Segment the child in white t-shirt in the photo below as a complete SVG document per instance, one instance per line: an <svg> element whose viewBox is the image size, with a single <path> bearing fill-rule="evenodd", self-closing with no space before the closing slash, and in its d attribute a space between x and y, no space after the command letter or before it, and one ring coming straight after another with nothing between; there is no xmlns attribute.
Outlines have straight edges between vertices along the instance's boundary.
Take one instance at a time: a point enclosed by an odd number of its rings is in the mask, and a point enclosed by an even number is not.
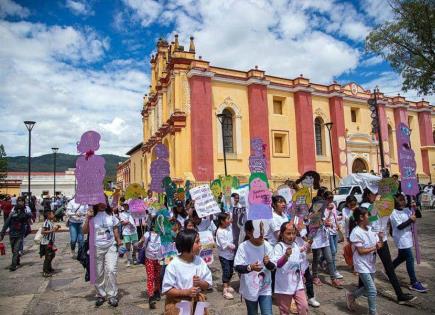
<svg viewBox="0 0 435 315"><path fill-rule="evenodd" d="M245 232L247 240L239 244L234 261L236 271L241 274L240 281L240 293L245 300L248 315L258 315L258 306L260 306L261 314L272 314L272 298L271 275L271 271L275 269L275 265L270 259L273 253L273 248L268 242L264 240L264 227L261 221L255 232L253 221L250 220L245 223Z"/></svg>
<svg viewBox="0 0 435 315"><path fill-rule="evenodd" d="M272 198L273 216L269 223L268 229L265 237L269 243L273 246L277 244L281 226L284 223L289 221L287 215L285 214L286 208L286 201L283 197L278 195L279 196L273 196Z"/></svg>
<svg viewBox="0 0 435 315"><path fill-rule="evenodd" d="M160 235L154 231L154 229L156 222L156 216L154 216L150 223L150 231L146 232L145 233L141 240L145 249L145 265L147 276L147 290L148 298L150 309L156 309L156 301L160 301L160 278L161 266L160 261L162 260L161 243Z"/></svg>
<svg viewBox="0 0 435 315"><path fill-rule="evenodd" d="M355 308L355 299L362 295L365 292L368 298L369 314L373 315L377 314L376 309L376 298L377 292L374 280L376 269L376 251L383 246L383 242L379 240L378 234L372 230L369 220L369 214L366 208L359 207L353 210L353 215L357 226L351 230L350 241L352 245L353 255L353 262L355 271L359 273L359 276L362 281L364 286L358 288L352 292L346 292L346 300L348 309L352 312Z"/></svg>
<svg viewBox="0 0 435 315"><path fill-rule="evenodd" d="M411 285L408 289L423 293L429 291L417 279L414 266L414 257L412 252L413 244L413 238L411 225L415 222L417 218L415 212L406 206L407 202L404 195L400 194L395 197L395 208L390 217L394 241L398 249L398 256L393 261L394 268L396 268L406 260L406 267L410 280ZM416 208L414 200L410 206Z"/></svg>
<svg viewBox="0 0 435 315"><path fill-rule="evenodd" d="M231 217L229 213L218 213L218 224L219 226L216 233L216 243L218 251L219 258L221 265L222 269L223 297L226 299L234 299L233 292L234 294L234 289L230 286L230 282L233 274L234 268L234 262L235 250L236 248L234 244L232 231L231 226Z"/></svg>
<svg viewBox="0 0 435 315"><path fill-rule="evenodd" d="M175 241L177 250L180 254L174 258L166 268L163 280L162 289L162 293L166 295L165 310L165 314L178 314L176 304L182 300L192 301L199 301L203 302L205 298L204 292L212 286L212 275L206 263L200 258L199 253L201 249L201 245L198 232L194 230L189 229L180 231L177 235Z"/></svg>
<svg viewBox="0 0 435 315"><path fill-rule="evenodd" d="M302 270L301 250L305 250L304 248L300 248L295 242L297 231L293 223L292 222L282 223L280 229L279 240L274 249L272 260L277 265L274 291L280 311L280 314L289 314L291 304L293 299L295 301L297 308L298 314L303 315L308 314L308 304L304 289L303 276L304 270Z"/></svg>
<svg viewBox="0 0 435 315"><path fill-rule="evenodd" d="M138 236L136 227L134 219L130 213L128 204L123 204L123 210L119 214L119 218L122 225L122 233L124 245L127 250L127 267L131 267L129 266L136 263L136 256L135 249L133 245L134 243L138 242Z"/></svg>

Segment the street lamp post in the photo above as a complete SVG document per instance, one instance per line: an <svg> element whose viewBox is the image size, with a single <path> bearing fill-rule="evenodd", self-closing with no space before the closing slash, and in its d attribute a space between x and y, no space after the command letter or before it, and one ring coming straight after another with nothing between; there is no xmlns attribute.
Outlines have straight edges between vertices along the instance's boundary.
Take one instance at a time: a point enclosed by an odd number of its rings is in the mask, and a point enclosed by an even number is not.
<svg viewBox="0 0 435 315"><path fill-rule="evenodd" d="M31 132L36 122L32 121L24 121L24 123L29 132L28 151L28 195L29 201L30 203L31 191L31 148Z"/></svg>
<svg viewBox="0 0 435 315"><path fill-rule="evenodd" d="M60 148L54 147L53 146L52 150L54 154L54 165L53 170L54 180L53 184L54 188L54 198L56 198L56 161L57 153L59 149Z"/></svg>
<svg viewBox="0 0 435 315"><path fill-rule="evenodd" d="M226 118L227 120L228 116L223 113L216 115L221 125L222 136L223 154L224 160L224 164L225 176L227 176L227 172L226 155L226 151L224 137L224 123Z"/></svg>
<svg viewBox="0 0 435 315"><path fill-rule="evenodd" d="M333 153L331 137L331 131L333 124L332 122L329 122L324 124L328 130L329 139L330 149L331 158L332 168L333 183L334 189L336 189L335 174L334 160Z"/></svg>

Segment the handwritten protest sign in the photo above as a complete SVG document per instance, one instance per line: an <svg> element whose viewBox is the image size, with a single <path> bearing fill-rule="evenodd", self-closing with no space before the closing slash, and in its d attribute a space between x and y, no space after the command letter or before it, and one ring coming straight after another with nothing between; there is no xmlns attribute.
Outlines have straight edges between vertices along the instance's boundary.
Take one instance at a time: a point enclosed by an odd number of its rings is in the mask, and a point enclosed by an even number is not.
<svg viewBox="0 0 435 315"><path fill-rule="evenodd" d="M154 149L154 153L157 159L152 162L150 170L151 177L151 181L150 188L153 192L160 193L164 193L164 188L162 184L164 178L170 175L170 165L168 161L169 155L168 150L164 144L157 144Z"/></svg>
<svg viewBox="0 0 435 315"><path fill-rule="evenodd" d="M398 190L398 183L394 178L390 177L388 178L384 178L379 181L378 188L378 194L382 195L380 196L392 195L396 194Z"/></svg>
<svg viewBox="0 0 435 315"><path fill-rule="evenodd" d="M213 249L215 246L213 235L214 234L210 231L200 231L199 234L201 245L201 250L199 254L200 256L204 261L207 265L211 265L213 262Z"/></svg>
<svg viewBox="0 0 435 315"><path fill-rule="evenodd" d="M375 214L375 213L380 217L385 217L390 216L394 209L394 198L392 197L386 197L382 199L374 201L372 211L374 211L373 214Z"/></svg>
<svg viewBox="0 0 435 315"><path fill-rule="evenodd" d="M265 154L265 150L266 146L261 138L254 138L252 139L251 140L251 154L249 158L249 168L251 173L266 173L267 166L267 162Z"/></svg>
<svg viewBox="0 0 435 315"><path fill-rule="evenodd" d="M209 186L207 185L201 185L190 189L190 193L192 198L195 202L195 208L199 217L201 218L217 213L221 212L221 211L216 201L213 196Z"/></svg>
<svg viewBox="0 0 435 315"><path fill-rule="evenodd" d="M144 201L141 199L133 199L128 202L130 212L136 224L138 224L140 219L144 219L146 216L146 207Z"/></svg>
<svg viewBox="0 0 435 315"><path fill-rule="evenodd" d="M254 173L250 175L249 186L250 188L248 198L249 205L248 210L248 220L272 219L272 213L271 200L272 194L269 190L268 186L268 182L266 174L262 173Z"/></svg>
<svg viewBox="0 0 435 315"><path fill-rule="evenodd" d="M75 174L77 181L77 185L75 199L77 203L82 204L94 205L100 203L106 203L106 199L104 194L103 181L106 173L105 168L105 161L103 157L94 154L100 147L99 142L101 137L96 131L86 131L81 137L80 141L77 145L77 149L80 154L76 162L76 167Z"/></svg>
<svg viewBox="0 0 435 315"><path fill-rule="evenodd" d="M401 175L401 191L407 195L416 196L419 192L418 181L416 175L416 167L415 154L411 147L410 140L410 129L404 123L400 123L396 130L396 134L398 146L398 153L399 167Z"/></svg>

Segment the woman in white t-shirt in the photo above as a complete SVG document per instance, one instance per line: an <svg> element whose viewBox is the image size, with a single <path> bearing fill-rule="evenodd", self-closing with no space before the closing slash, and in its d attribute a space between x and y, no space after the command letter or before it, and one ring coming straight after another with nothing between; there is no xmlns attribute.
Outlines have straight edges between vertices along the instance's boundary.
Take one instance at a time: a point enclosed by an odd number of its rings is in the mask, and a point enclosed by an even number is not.
<svg viewBox="0 0 435 315"><path fill-rule="evenodd" d="M274 291L277 302L280 310L280 314L289 314L292 301L293 299L297 307L298 314L303 315L308 314L308 304L304 288L303 277L304 271L302 267L301 251L305 250L305 248L300 248L295 241L297 234L297 230L292 222L282 223L280 228L279 241L274 248L274 252L272 260L277 266L276 273L276 277Z"/></svg>
<svg viewBox="0 0 435 315"><path fill-rule="evenodd" d="M358 288L352 292L346 292L346 300L348 309L351 311L355 310L355 299L366 293L368 299L369 313L371 315L377 314L376 309L376 298L377 292L374 280L376 269L376 251L383 246L382 240L380 241L377 233L373 231L369 224L369 214L367 209L359 207L352 212L357 226L351 230L350 241L352 245L353 255L353 262L355 271L359 273L359 277L362 281L364 286Z"/></svg>
<svg viewBox="0 0 435 315"><path fill-rule="evenodd" d="M194 230L189 229L180 231L177 235L175 242L177 250L180 254L174 258L166 268L164 275L162 287L162 293L166 295L165 308L165 314L179 314L176 304L183 300L191 302L196 301L205 302L205 297L204 292L212 286L212 275L206 263L200 258L199 253L201 249L201 245L198 232Z"/></svg>
<svg viewBox="0 0 435 315"><path fill-rule="evenodd" d="M414 257L412 252L413 244L413 235L411 226L417 219L416 212L407 207L406 208L407 202L404 195L400 194L395 197L395 208L390 217L394 241L398 249L398 256L393 261L394 268L396 268L402 263L406 261L406 267L410 280L410 289L419 292L424 293L428 291L417 279L414 266ZM416 208L416 204L413 200L411 206L412 207ZM419 217L421 217L421 213L419 213Z"/></svg>
<svg viewBox="0 0 435 315"><path fill-rule="evenodd" d="M245 223L245 232L247 240L239 244L234 261L236 271L241 274L240 281L240 294L245 300L248 315L258 315L258 307L260 305L261 315L272 315L272 298L271 271L275 269L275 264L269 259L273 254L273 247L263 238L264 232L262 221L255 232L253 221L250 220Z"/></svg>
<svg viewBox="0 0 435 315"><path fill-rule="evenodd" d="M83 226L84 235L89 233L89 220L91 220L94 226L96 254L95 252L96 266L96 277L95 286L97 293L96 307L100 307L108 297L109 304L114 307L118 307L118 289L116 281L118 252L118 246L122 245L118 229L119 220L112 214L112 211L108 204L101 203L93 206L93 209L88 210L86 219Z"/></svg>
<svg viewBox="0 0 435 315"><path fill-rule="evenodd" d="M234 268L234 260L236 245L235 247L231 225L232 221L229 213L218 213L218 224L219 226L216 233L216 243L218 251L218 254L221 265L222 271L223 293L223 297L226 299L234 299L233 292L234 294L234 289L230 286L230 282L233 274Z"/></svg>

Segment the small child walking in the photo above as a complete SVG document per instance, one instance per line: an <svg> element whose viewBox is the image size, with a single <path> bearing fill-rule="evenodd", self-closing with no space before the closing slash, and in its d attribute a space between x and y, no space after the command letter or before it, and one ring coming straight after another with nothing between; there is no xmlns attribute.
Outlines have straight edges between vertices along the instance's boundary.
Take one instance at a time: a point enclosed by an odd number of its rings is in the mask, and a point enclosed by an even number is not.
<svg viewBox="0 0 435 315"><path fill-rule="evenodd" d="M293 300L295 301L297 309L299 315L304 315L308 314L308 303L304 289L302 264L301 255L301 249L296 243L297 230L292 222L286 222L281 225L278 241L280 241L275 245L272 261L277 265L274 291L281 315L286 315L290 314L290 306Z"/></svg>
<svg viewBox="0 0 435 315"><path fill-rule="evenodd" d="M153 217L150 226L150 231L146 232L145 233L141 240L144 244L145 256L145 265L147 277L147 288L148 300L150 309L156 309L156 301L160 301L160 277L161 267L160 262L163 258L161 252L161 242L160 235L154 231L155 221L156 223L156 217Z"/></svg>
<svg viewBox="0 0 435 315"><path fill-rule="evenodd" d="M234 243L232 230L231 225L232 223L230 213L218 213L218 224L219 226L216 233L216 243L218 251L219 259L221 264L222 270L223 294L224 298L229 300L234 299L233 292L234 294L234 289L230 286L230 282L234 271L234 263L235 251L236 247Z"/></svg>
<svg viewBox="0 0 435 315"><path fill-rule="evenodd" d="M53 210L48 210L46 213L46 219L43 224L42 231L43 236L40 243L40 258L44 257L43 268L43 277L51 277L55 271L52 267L52 262L55 256L56 249L54 244L55 240L55 233L60 229L60 225L54 225L53 220L55 216Z"/></svg>
<svg viewBox="0 0 435 315"><path fill-rule="evenodd" d="M351 228L350 240L353 250L353 262L355 271L359 273L359 277L364 286L358 288L352 292L346 291L346 300L348 309L351 311L355 311L355 300L362 295L366 293L368 299L369 313L371 315L377 314L376 307L376 298L377 292L374 279L376 268L376 251L383 246L383 244L377 233L372 230L369 220L369 214L366 208L359 207L354 209L353 214L357 227Z"/></svg>
<svg viewBox="0 0 435 315"><path fill-rule="evenodd" d="M179 310L175 305L182 300L191 302L206 301L205 293L212 285L212 275L206 263L200 258L199 253L201 249L199 234L194 230L189 229L181 231L177 234L175 242L177 250L180 254L174 258L166 268L164 275L162 289L162 293L166 295L165 310L164 315L179 315Z"/></svg>
<svg viewBox="0 0 435 315"><path fill-rule="evenodd" d="M134 243L138 242L138 235L136 226L133 218L129 210L128 204L123 204L124 210L119 214L119 218L122 225L122 231L123 241L125 246L127 250L127 262L126 266L129 267L133 264L136 264L136 256L135 249L133 245Z"/></svg>
<svg viewBox="0 0 435 315"><path fill-rule="evenodd" d="M271 271L275 269L275 265L270 259L273 253L273 248L268 242L264 240L264 229L263 222L260 222L256 232L252 219L245 222L245 228L246 240L240 244L237 250L234 262L236 271L241 274L240 281L240 294L245 300L248 315L258 315L258 307L260 305L261 315L272 315L272 288Z"/></svg>
<svg viewBox="0 0 435 315"><path fill-rule="evenodd" d="M394 241L398 250L398 256L393 261L394 268L396 268L401 264L406 261L406 267L410 280L410 284L409 289L422 293L424 293L429 290L420 283L417 279L414 264L414 257L412 252L413 244L413 238L411 226L416 220L417 218L417 213L406 206L407 202L404 195L398 194L395 198L395 208L390 217ZM411 206L413 208L417 207L414 201L412 201ZM418 214L421 218L421 213Z"/></svg>

